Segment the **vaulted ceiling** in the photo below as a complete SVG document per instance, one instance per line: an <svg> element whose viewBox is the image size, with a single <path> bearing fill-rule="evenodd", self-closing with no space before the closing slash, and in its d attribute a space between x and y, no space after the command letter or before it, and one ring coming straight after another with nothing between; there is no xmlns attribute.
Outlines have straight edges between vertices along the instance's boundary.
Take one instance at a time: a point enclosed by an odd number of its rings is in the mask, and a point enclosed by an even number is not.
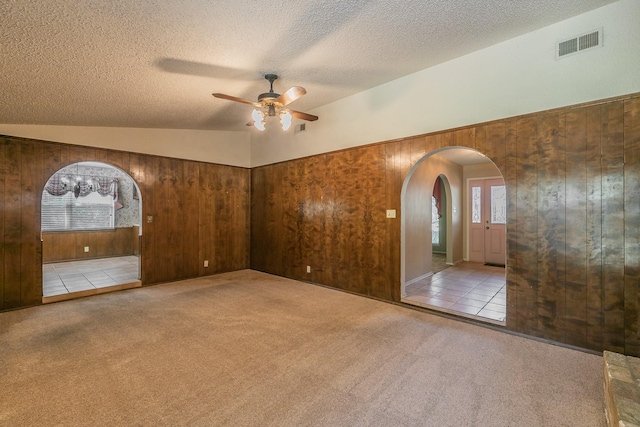
<svg viewBox="0 0 640 427"><path fill-rule="evenodd" d="M0 3L0 71L2 91L0 98L0 123L225 130L245 130L251 107L215 98L210 95L215 91L251 100L269 89L264 73L280 74L274 86L276 93L295 85L306 87L308 94L291 104L292 108L306 112L361 91L568 18L615 1L611 0L403 0L286 0L268 1L246 0L109 0L50 0L46 1L4 0Z"/></svg>

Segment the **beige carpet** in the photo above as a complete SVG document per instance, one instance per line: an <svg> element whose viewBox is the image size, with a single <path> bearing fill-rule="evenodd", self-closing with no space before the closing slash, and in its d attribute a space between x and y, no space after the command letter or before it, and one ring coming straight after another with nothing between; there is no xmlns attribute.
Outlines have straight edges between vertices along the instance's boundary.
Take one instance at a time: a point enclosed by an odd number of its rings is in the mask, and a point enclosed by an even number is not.
<svg viewBox="0 0 640 427"><path fill-rule="evenodd" d="M544 343L325 288L247 270L217 276L118 292L0 314L0 426L463 426L604 426L601 357Z"/></svg>

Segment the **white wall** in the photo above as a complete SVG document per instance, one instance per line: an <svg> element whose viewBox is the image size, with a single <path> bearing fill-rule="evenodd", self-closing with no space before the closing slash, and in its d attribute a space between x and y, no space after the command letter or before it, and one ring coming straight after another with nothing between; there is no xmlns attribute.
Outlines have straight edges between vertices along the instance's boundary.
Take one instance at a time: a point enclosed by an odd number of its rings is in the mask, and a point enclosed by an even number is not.
<svg viewBox="0 0 640 427"><path fill-rule="evenodd" d="M252 132L251 165L257 166L370 143L420 134L627 94L640 92L640 0L622 0L610 5L393 81L335 102L309 112L320 116L319 121L307 123L307 131L299 133L277 131L261 133ZM604 45L560 60L555 59L555 42L598 28L604 29Z"/></svg>
<svg viewBox="0 0 640 427"><path fill-rule="evenodd" d="M195 130L128 128L88 127L28 125L0 124L0 134L57 142L112 149L138 153L157 155L190 160L244 167L250 167L250 134L245 132L211 131Z"/></svg>

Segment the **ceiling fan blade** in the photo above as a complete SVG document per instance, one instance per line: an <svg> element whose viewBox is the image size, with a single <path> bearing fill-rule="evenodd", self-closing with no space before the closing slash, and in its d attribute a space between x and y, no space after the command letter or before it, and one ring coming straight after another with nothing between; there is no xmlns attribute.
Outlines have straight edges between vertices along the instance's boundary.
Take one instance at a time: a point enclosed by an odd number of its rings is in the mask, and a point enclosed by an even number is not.
<svg viewBox="0 0 640 427"><path fill-rule="evenodd" d="M293 110L287 109L291 114L294 117L305 120L310 121L314 121L318 120L318 116L313 115Z"/></svg>
<svg viewBox="0 0 640 427"><path fill-rule="evenodd" d="M303 87L295 86L289 89L277 98L275 102L279 103L285 106L301 97L306 94L306 90Z"/></svg>
<svg viewBox="0 0 640 427"><path fill-rule="evenodd" d="M228 100L247 104L252 105L259 108L261 107L261 104L251 101L243 99L220 93L213 93L214 97Z"/></svg>

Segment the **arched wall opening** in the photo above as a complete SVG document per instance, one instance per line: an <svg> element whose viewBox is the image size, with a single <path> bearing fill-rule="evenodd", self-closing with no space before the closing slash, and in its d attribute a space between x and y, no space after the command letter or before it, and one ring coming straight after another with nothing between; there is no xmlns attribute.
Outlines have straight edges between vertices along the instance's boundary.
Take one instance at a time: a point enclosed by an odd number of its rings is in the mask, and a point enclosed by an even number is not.
<svg viewBox="0 0 640 427"><path fill-rule="evenodd" d="M412 167L403 184L401 195L401 297L403 302L414 303L412 297L416 295L415 289L440 278L434 276L431 244L432 210L431 196L436 178L441 177L446 195L446 231L447 235L446 264L457 268L473 268L477 266L467 262L468 246L469 197L467 188L471 179L501 176L500 172L492 161L476 150L465 147L446 147L427 154ZM495 296L503 296L506 312L506 276L504 267L490 272L495 282L496 288ZM501 325L506 316L496 316L489 321L496 321ZM451 306L457 302L450 298L444 305ZM454 273L452 268L437 274ZM497 304L502 302L496 299L485 303ZM497 284L502 281L501 289L497 289ZM464 316L469 317L469 313L462 312ZM478 269L486 267L480 263Z"/></svg>
<svg viewBox="0 0 640 427"><path fill-rule="evenodd" d="M78 162L66 166L55 172L47 181L42 191L41 212L41 232L43 271L43 303L52 302L111 291L141 286L141 276L142 196L138 184L128 173L110 164L99 162Z"/></svg>
<svg viewBox="0 0 640 427"><path fill-rule="evenodd" d="M447 265L453 265L453 239L452 232L453 228L452 218L453 210L451 186L449 180L445 174L439 174L436 179L433 191L432 210L432 220L435 220L439 215L438 224L438 239L434 238L435 234L433 225L431 231L432 253L440 252L444 252L445 256L445 261ZM434 213L434 204L440 203L440 213ZM441 187L441 194L437 195L437 187ZM436 205L435 209L439 209Z"/></svg>

